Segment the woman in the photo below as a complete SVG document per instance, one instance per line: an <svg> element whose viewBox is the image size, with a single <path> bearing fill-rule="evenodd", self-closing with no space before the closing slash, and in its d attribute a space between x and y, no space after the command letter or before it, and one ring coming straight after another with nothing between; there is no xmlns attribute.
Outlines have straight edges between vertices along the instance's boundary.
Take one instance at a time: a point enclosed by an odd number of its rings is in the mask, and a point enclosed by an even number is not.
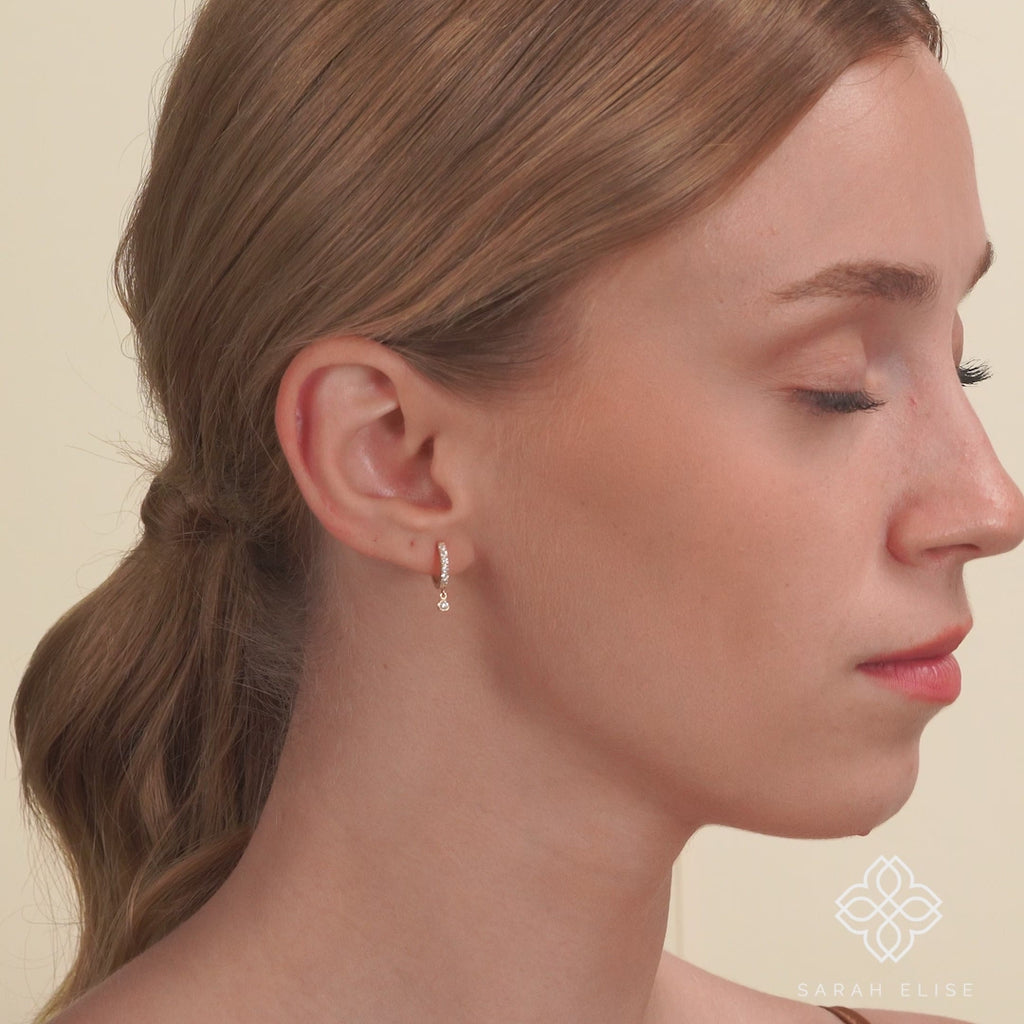
<svg viewBox="0 0 1024 1024"><path fill-rule="evenodd" d="M690 835L710 822L794 838L864 835L903 806L914 785L922 728L959 688L952 651L971 626L961 573L966 560L1012 549L1024 535L1024 498L1002 469L962 390L985 372L965 358L957 305L991 263L963 112L939 63L940 30L920 0L656 0L641 5L579 0L468 0L460 2L209 0L177 65L162 107L150 171L118 253L117 288L135 328L142 375L170 446L141 508L144 536L107 582L59 621L37 647L18 694L15 719L26 793L66 848L82 898L83 934L75 966L40 1021L575 1022L618 1024L859 1020L859 1015L760 994L663 954L671 866ZM871 1022L945 1019L870 1010Z"/></svg>

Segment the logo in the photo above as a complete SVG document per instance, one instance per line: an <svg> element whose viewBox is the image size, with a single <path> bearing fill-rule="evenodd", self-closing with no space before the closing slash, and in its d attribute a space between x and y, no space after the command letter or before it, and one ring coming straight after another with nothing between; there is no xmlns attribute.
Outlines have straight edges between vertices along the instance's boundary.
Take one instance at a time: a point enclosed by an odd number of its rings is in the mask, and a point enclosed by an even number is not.
<svg viewBox="0 0 1024 1024"><path fill-rule="evenodd" d="M862 936L866 949L881 963L888 961L898 963L913 947L916 936L930 931L941 918L938 908L942 902L928 886L915 881L912 870L900 858L879 856L865 872L862 881L849 887L835 902L839 909L835 916L851 933Z"/></svg>

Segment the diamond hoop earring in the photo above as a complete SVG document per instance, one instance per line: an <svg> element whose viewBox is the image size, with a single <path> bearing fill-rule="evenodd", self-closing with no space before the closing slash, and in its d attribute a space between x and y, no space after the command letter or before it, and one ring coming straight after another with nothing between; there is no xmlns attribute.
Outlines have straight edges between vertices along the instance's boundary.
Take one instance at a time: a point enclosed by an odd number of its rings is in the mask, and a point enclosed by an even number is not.
<svg viewBox="0 0 1024 1024"><path fill-rule="evenodd" d="M438 542L437 546L439 554L441 566L441 573L440 578L436 577L432 577L435 583L440 589L439 599L437 605L440 611L446 612L450 610L450 606L446 591L449 581L449 558L447 549L444 542Z"/></svg>

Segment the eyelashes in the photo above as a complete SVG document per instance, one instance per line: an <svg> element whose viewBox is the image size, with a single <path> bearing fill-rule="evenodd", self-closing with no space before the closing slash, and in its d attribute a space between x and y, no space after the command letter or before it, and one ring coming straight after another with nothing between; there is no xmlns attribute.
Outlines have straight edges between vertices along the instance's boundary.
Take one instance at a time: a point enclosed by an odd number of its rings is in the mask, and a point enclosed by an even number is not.
<svg viewBox="0 0 1024 1024"><path fill-rule="evenodd" d="M864 390L850 391L822 390L799 390L797 394L808 401L817 412L846 414L873 411L885 405L885 401ZM993 375L989 365L974 359L957 367L960 385L969 386L984 382Z"/></svg>
<svg viewBox="0 0 1024 1024"><path fill-rule="evenodd" d="M863 390L849 392L841 391L799 391L800 395L810 401L817 411L835 413L849 413L874 410L882 406L886 403Z"/></svg>
<svg viewBox="0 0 1024 1024"><path fill-rule="evenodd" d="M967 386L977 384L985 381L991 378L992 372L988 364L977 360L971 360L971 361L958 367L958 372L961 384Z"/></svg>

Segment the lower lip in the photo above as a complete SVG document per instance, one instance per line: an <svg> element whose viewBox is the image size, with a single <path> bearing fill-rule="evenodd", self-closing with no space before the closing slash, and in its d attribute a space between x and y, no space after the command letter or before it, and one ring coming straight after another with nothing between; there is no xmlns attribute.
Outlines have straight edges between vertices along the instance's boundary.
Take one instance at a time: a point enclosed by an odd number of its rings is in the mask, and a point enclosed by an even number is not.
<svg viewBox="0 0 1024 1024"><path fill-rule="evenodd" d="M941 658L903 661L860 665L859 670L871 676L883 686L913 698L941 703L953 703L961 692L961 673L959 664L951 654Z"/></svg>

